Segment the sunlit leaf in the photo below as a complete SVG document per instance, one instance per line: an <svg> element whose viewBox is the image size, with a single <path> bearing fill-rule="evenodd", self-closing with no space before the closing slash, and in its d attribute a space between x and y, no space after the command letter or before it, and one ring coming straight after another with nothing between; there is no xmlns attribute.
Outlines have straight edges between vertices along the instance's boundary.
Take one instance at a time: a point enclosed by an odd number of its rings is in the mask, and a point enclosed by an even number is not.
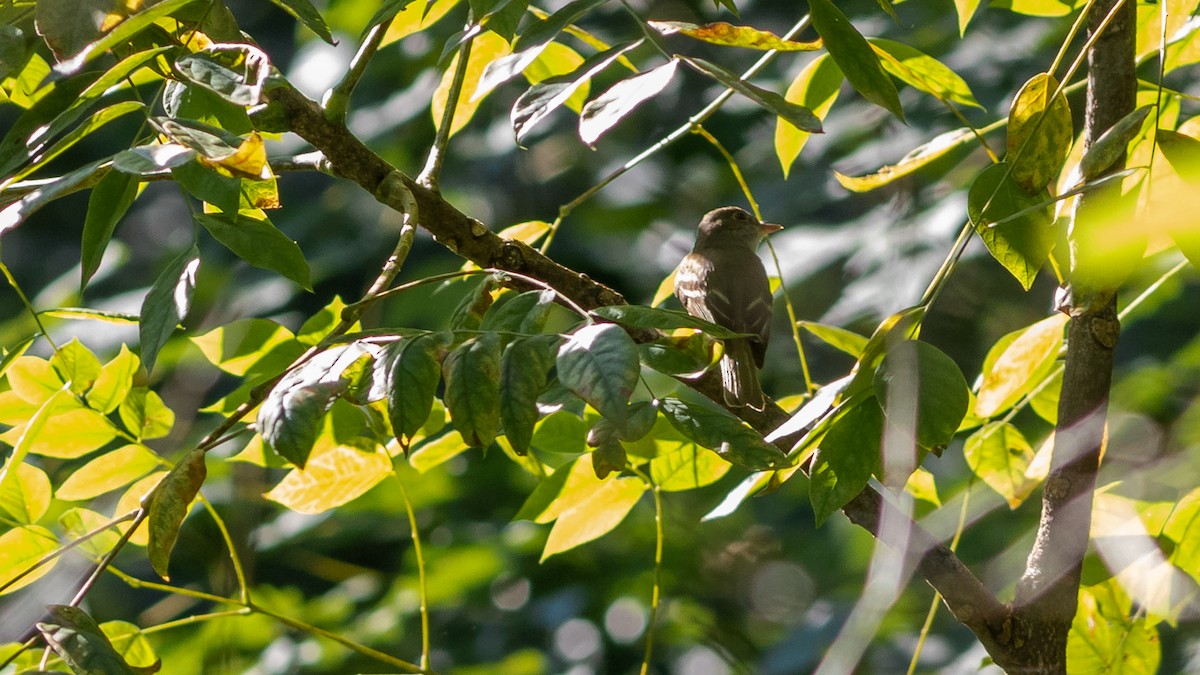
<svg viewBox="0 0 1200 675"><path fill-rule="evenodd" d="M535 46L549 42L565 28L597 6L603 3L607 0L575 0L563 6L545 19L533 24L519 35L513 47L514 52L525 50Z"/></svg>
<svg viewBox="0 0 1200 675"><path fill-rule="evenodd" d="M865 192L891 183L913 173L943 157L950 152L963 146L975 138L971 129L958 129L939 135L927 143L917 147L894 165L885 166L868 175L853 177L834 171L835 177L842 186L854 192Z"/></svg>
<svg viewBox="0 0 1200 675"><path fill-rule="evenodd" d="M0 509L21 524L32 524L43 518L50 504L51 492L50 480L43 470L26 462L21 462L10 467L6 465L5 469L6 473L13 473L15 479L10 479L0 482Z"/></svg>
<svg viewBox="0 0 1200 675"><path fill-rule="evenodd" d="M985 168L973 182L968 195L968 212L972 224L994 258L999 262L1028 290L1032 285L1040 269L1047 259L1056 239L1049 204L1043 204L1047 195L1031 196L1019 185L1010 173L1007 163L1002 162Z"/></svg>
<svg viewBox="0 0 1200 675"><path fill-rule="evenodd" d="M180 74L195 84L211 91L230 103L242 107L247 107L260 104L262 96L262 88L270 69L269 59L263 51L250 44L213 44L198 52L188 54L176 60L175 65Z"/></svg>
<svg viewBox="0 0 1200 675"><path fill-rule="evenodd" d="M69 59L61 62L53 68L59 76L73 75L84 67L87 63L118 45L128 44L131 38L147 28L161 18L169 16L180 9L199 0L162 0L145 8L121 22L99 39L90 42ZM71 7L71 0L55 0L60 3L66 2Z"/></svg>
<svg viewBox="0 0 1200 675"><path fill-rule="evenodd" d="M640 43L640 41L616 46L590 57L571 72L546 79L534 85L517 99L510 114L510 118L518 144L522 142L526 135L539 123L555 110L570 101L580 91L589 84L592 77L606 68L628 51Z"/></svg>
<svg viewBox="0 0 1200 675"><path fill-rule="evenodd" d="M74 393L81 396L91 388L101 371L101 365L97 357L75 337L71 341L59 347L49 361L52 368L67 382Z"/></svg>
<svg viewBox="0 0 1200 675"><path fill-rule="evenodd" d="M1068 667L1072 673L1105 673L1111 675L1129 675L1158 672L1162 655L1159 632L1153 620L1140 611L1134 612L1127 601L1115 607L1111 599L1114 592L1124 595L1119 589L1118 582L1114 579L1100 585L1080 588L1078 607L1067 638L1066 655Z"/></svg>
<svg viewBox="0 0 1200 675"><path fill-rule="evenodd" d="M130 444L96 457L74 471L55 492L55 497L61 500L72 501L84 501L128 485L161 466L159 457L143 445Z"/></svg>
<svg viewBox="0 0 1200 675"><path fill-rule="evenodd" d="M8 594L27 586L52 570L57 559L34 570L17 581L13 582L16 577L28 571L36 563L59 547L58 538L46 528L34 525L28 525L9 529L0 535L0 585L5 587L3 593Z"/></svg>
<svg viewBox="0 0 1200 675"><path fill-rule="evenodd" d="M540 49L536 58L521 71L530 84L536 84L552 78L574 72L585 62L585 58L573 49L558 42L550 42ZM590 92L590 80L584 80L573 92L564 104L577 113L581 112Z"/></svg>
<svg viewBox="0 0 1200 675"><path fill-rule="evenodd" d="M984 418L991 418L1009 409L1041 382L1057 358L1064 341L1063 331L1069 317L1060 313L1056 313L1032 325L1006 335L996 342L985 359L982 371L982 381L976 399L974 413Z"/></svg>
<svg viewBox="0 0 1200 675"><path fill-rule="evenodd" d="M579 128L579 136L587 145L592 146L606 132L631 113L642 103L661 92L672 81L679 62L673 59L665 64L617 83L602 94L585 105L580 115Z"/></svg>
<svg viewBox="0 0 1200 675"><path fill-rule="evenodd" d="M811 110L819 119L828 113L836 99L844 78L836 63L825 53L810 62L793 81L785 93L784 100ZM774 146L776 154L780 161L785 179L789 175L791 167L812 134L780 118L776 122Z"/></svg>
<svg viewBox="0 0 1200 675"><path fill-rule="evenodd" d="M138 440L148 440L167 436L174 426L175 416L173 411L167 407L158 394L144 386L133 387L118 409L119 416L126 427Z"/></svg>
<svg viewBox="0 0 1200 675"><path fill-rule="evenodd" d="M423 443L414 449L409 458L409 464L419 472L424 473L438 466L452 458L466 451L471 447L463 438L459 432L451 430L437 438Z"/></svg>
<svg viewBox="0 0 1200 675"><path fill-rule="evenodd" d="M881 60L881 64L886 71L898 79L941 100L982 108L975 99L967 83L957 74L938 60L906 44L884 39L876 38L868 41Z"/></svg>
<svg viewBox="0 0 1200 675"><path fill-rule="evenodd" d="M969 437L964 445L964 456L973 473L1004 498L1011 508L1019 506L1032 491L1037 483L1026 476L1026 471L1034 456L1033 450L1019 430L1006 422L990 422Z"/></svg>
<svg viewBox="0 0 1200 675"><path fill-rule="evenodd" d="M94 383L86 395L88 406L105 414L112 412L124 400L131 390L133 379L140 366L140 360L123 344L119 354L103 366L97 376Z"/></svg>
<svg viewBox="0 0 1200 675"><path fill-rule="evenodd" d="M509 43L501 36L492 32L485 32L476 36L472 41L461 90L453 116L450 131L451 135L455 134L470 121L483 97L475 95L487 64L509 53L510 49ZM441 127L448 98L460 55L456 55L443 74L441 81L433 96L431 110L435 127Z"/></svg>
<svg viewBox="0 0 1200 675"><path fill-rule="evenodd" d="M325 21L309 0L272 0L270 1L298 20L329 44L336 44Z"/></svg>
<svg viewBox="0 0 1200 675"><path fill-rule="evenodd" d="M649 472L654 484L664 491L684 491L700 488L714 483L725 475L732 466L711 452L702 452L697 446L689 444L675 452L659 456L650 461Z"/></svg>
<svg viewBox="0 0 1200 675"><path fill-rule="evenodd" d="M857 359L864 351L869 339L866 337L840 327L807 321L800 321L798 326L827 344Z"/></svg>
<svg viewBox="0 0 1200 675"><path fill-rule="evenodd" d="M326 450L314 452L303 469L294 468L274 487L265 496L299 513L318 514L354 500L379 482L392 474L392 463L387 454L378 449L371 450L344 445L336 445Z"/></svg>
<svg viewBox="0 0 1200 675"><path fill-rule="evenodd" d="M79 184L88 179L100 168L105 160L98 160L55 179L51 182L27 193L18 200L4 207L0 212L0 236L15 228L31 215L52 201L73 191Z"/></svg>
<svg viewBox="0 0 1200 675"><path fill-rule="evenodd" d="M770 32L747 26L732 25L726 22L717 22L701 25L675 21L648 21L648 25L663 35L682 34L712 44L740 47L757 50L794 51L812 51L821 48L821 41L803 42L782 39Z"/></svg>
<svg viewBox="0 0 1200 675"><path fill-rule="evenodd" d="M169 579L168 566L170 555L178 536L179 530L192 502L196 497L206 477L205 452L198 449L192 451L169 472L155 493L149 507L148 530L149 534L148 557L156 573L164 579Z"/></svg>
<svg viewBox="0 0 1200 675"><path fill-rule="evenodd" d="M633 508L646 490L645 484L638 478L615 478L604 480L596 478L587 461L576 461L571 465L568 480L546 513L542 513L542 518L548 518L552 514L555 521L542 553L542 561L556 554L561 553L596 539L613 530ZM569 467L562 467L559 471L567 471Z"/></svg>

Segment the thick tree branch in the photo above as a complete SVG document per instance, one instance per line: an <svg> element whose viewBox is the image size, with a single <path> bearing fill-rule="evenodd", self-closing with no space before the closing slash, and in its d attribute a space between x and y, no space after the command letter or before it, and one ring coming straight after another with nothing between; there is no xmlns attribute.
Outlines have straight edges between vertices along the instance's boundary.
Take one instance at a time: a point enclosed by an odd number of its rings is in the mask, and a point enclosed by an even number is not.
<svg viewBox="0 0 1200 675"><path fill-rule="evenodd" d="M478 265L521 273L541 279L586 309L626 302L617 292L548 258L522 243L501 238L478 221L463 214L437 194L387 163L342 126L331 124L316 104L286 84L279 84L268 92L271 101L282 108L290 128L325 155L336 174L358 183L386 205L404 212L406 199L420 214L415 220L451 251ZM947 546L913 523L910 534L911 564L945 599L952 612L990 648L1006 630L1007 608L998 602ZM844 509L852 521L888 541L878 530L884 501L869 487ZM763 412L747 408L737 411L744 421L765 434L787 421L788 414L776 405L768 405ZM704 378L687 384L719 402L719 378ZM790 437L779 441L790 449Z"/></svg>
<svg viewBox="0 0 1200 675"><path fill-rule="evenodd" d="M1120 330L1114 288L1083 288L1076 278L1072 288L1076 305L1070 309L1066 359L1051 468L1043 490L1042 515L1034 545L1018 588L1014 611L1021 649L1009 653L1010 661L995 660L1009 672L1066 673L1066 641L1076 609L1083 560L1088 545L1095 480L1099 466L1115 347ZM1135 107L1135 6L1130 0L1101 0L1092 7L1088 33L1095 34L1107 14L1115 12L1111 22L1090 49L1084 144L1089 145ZM1089 201L1107 198L1103 190L1082 195L1079 210L1086 209ZM1121 159L1112 170L1120 170L1125 162Z"/></svg>

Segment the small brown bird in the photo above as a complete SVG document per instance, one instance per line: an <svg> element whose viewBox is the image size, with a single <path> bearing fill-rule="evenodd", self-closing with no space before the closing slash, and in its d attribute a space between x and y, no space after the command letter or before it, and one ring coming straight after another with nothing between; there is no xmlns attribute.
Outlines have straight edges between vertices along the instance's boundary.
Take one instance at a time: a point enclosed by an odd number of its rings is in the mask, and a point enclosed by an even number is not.
<svg viewBox="0 0 1200 675"><path fill-rule="evenodd" d="M772 309L772 297L765 269L755 250L766 234L782 229L780 225L761 222L745 210L735 207L724 207L709 212L701 220L692 252L685 256L676 273L674 292L689 314L751 337L726 340L721 366L724 401L731 407L747 406L761 411L765 403L758 376L758 368L762 367L769 338Z"/></svg>

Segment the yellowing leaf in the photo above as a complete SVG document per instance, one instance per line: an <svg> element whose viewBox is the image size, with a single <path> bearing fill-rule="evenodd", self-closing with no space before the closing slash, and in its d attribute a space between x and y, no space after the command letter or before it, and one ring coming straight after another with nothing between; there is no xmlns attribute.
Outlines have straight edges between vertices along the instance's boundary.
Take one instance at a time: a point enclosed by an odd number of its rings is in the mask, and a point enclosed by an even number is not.
<svg viewBox="0 0 1200 675"><path fill-rule="evenodd" d="M1022 434L1013 426L1005 422L993 422L984 426L969 437L964 445L964 456L971 470L989 486L1004 498L1013 510L1025 500L1037 484L1026 476L1026 471L1034 457L1034 452Z"/></svg>
<svg viewBox="0 0 1200 675"><path fill-rule="evenodd" d="M724 22L716 22L703 25L673 21L648 21L648 25L664 35L681 34L712 44L740 47L757 50L794 51L813 51L821 48L821 41L804 42L782 39L770 32L761 30L748 26L739 26Z"/></svg>
<svg viewBox="0 0 1200 675"><path fill-rule="evenodd" d="M938 495L934 475L927 470L918 466L909 477L904 489L915 498L928 502L939 508L942 504Z"/></svg>
<svg viewBox="0 0 1200 675"><path fill-rule="evenodd" d="M116 431L108 420L102 415L93 410L75 406L71 408L59 411L46 419L39 433L28 446L28 452L61 459L70 459L77 458L99 449L116 437ZM5 432L0 438L12 444L24 433L26 426L22 425Z"/></svg>
<svg viewBox="0 0 1200 675"><path fill-rule="evenodd" d="M36 523L45 513L50 503L50 481L44 471L28 463L22 462L15 466L15 480L7 480L0 484L0 510L8 513L20 523Z"/></svg>
<svg viewBox="0 0 1200 675"><path fill-rule="evenodd" d="M143 498L147 495L168 475L168 471L157 471L143 478L130 486L118 501L117 505L113 512L114 516L122 516L138 508L141 504ZM146 546L150 537L145 519L137 530L130 536L129 543L140 546ZM126 522L120 526L123 533L128 528L130 523Z"/></svg>
<svg viewBox="0 0 1200 675"><path fill-rule="evenodd" d="M477 100L474 96L484 70L489 63L511 52L510 44L502 37L494 32L486 31L476 36L472 41L462 87L454 113L450 131L452 136L466 125L474 114L482 98ZM431 108L435 128L441 127L447 101L459 58L457 53L442 76L441 82L434 93Z"/></svg>
<svg viewBox="0 0 1200 675"><path fill-rule="evenodd" d="M1030 195L1037 195L1055 179L1065 162L1072 145L1074 134L1070 107L1055 78L1049 74L1041 73L1028 80L1016 96L1009 114L1007 157L1013 179Z"/></svg>
<svg viewBox="0 0 1200 675"><path fill-rule="evenodd" d="M682 444L682 449L655 457L650 463L650 475L655 484L664 491L683 491L695 489L714 483L725 475L732 465L719 457L716 453L704 450L692 443Z"/></svg>
<svg viewBox="0 0 1200 675"><path fill-rule="evenodd" d="M465 451L469 448L460 433L452 430L434 440L425 443L413 450L409 459L410 465L420 473L424 473Z"/></svg>
<svg viewBox="0 0 1200 675"><path fill-rule="evenodd" d="M590 462L577 460L572 465L567 482L550 507L538 519L539 523L551 513L556 520L545 545L541 560L599 538L617 526L625 517L641 497L646 488L645 484L638 478L610 478L603 481L595 477Z"/></svg>
<svg viewBox="0 0 1200 675"><path fill-rule="evenodd" d="M265 496L297 512L308 514L318 514L346 503L360 496L392 473L392 465L389 456L378 447L368 451L348 445L337 445L311 455L303 470L294 468Z"/></svg>
<svg viewBox="0 0 1200 675"><path fill-rule="evenodd" d="M242 141L233 154L216 159L209 159L203 156L198 156L198 160L203 164L230 176L241 178L264 180L271 178L272 174L267 161L267 155L264 143L259 133L255 131Z"/></svg>
<svg viewBox="0 0 1200 675"><path fill-rule="evenodd" d="M982 382L975 403L975 413L981 417L990 418L1008 409L1040 382L1041 378L1053 363L1063 343L1063 329L1069 318L1064 314L1056 313L1024 329L1009 334L999 340L985 359Z"/></svg>
<svg viewBox="0 0 1200 675"><path fill-rule="evenodd" d="M392 22L384 36L380 46L382 47L429 27L445 16L448 11L458 4L459 0L434 0L432 4L422 1L412 1L402 10L396 13Z"/></svg>

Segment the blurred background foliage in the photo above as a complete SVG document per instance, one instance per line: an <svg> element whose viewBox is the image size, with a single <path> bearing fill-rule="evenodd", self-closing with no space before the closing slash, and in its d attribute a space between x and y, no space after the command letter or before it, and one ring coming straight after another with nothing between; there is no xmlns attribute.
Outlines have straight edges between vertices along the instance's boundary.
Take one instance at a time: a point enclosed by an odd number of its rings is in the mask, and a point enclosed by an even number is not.
<svg viewBox="0 0 1200 675"><path fill-rule="evenodd" d="M422 475L411 469L403 477L425 540L435 669L461 674L632 673L640 662L653 572L654 514L647 498L612 535L538 564L548 527L512 519L536 482L501 454L471 452ZM767 219L787 227L771 239L797 317L869 332L883 316L916 303L963 222L968 182L988 161L981 151L956 155L884 190L855 195L838 186L830 170L858 176L890 162L958 123L937 101L905 87L901 92L907 125L846 89L785 180L773 150L774 119L736 96L704 126L735 156ZM838 516L816 530L802 476L717 522L698 522L744 474L736 470L709 488L665 495L665 606L657 636L657 673L803 673L813 668L861 594L873 539ZM256 599L263 605L400 656L420 653L416 567L401 495L390 479L348 505L315 517L291 512L261 498L282 474L255 466L213 461L204 493L226 517L249 568ZM523 87L511 82L486 97L471 123L453 138L441 185L449 201L495 230L527 220L553 220L561 207L677 126L721 91L689 70L589 150L575 135L573 115L563 110L517 148L507 113ZM188 329L194 334L242 317L268 317L294 329L336 296L356 299L391 250L401 218L354 185L316 173L280 176L283 207L271 219L299 244L312 265L314 294L244 263L208 240ZM725 161L711 145L694 134L644 161L569 214L549 253L556 260L620 290L630 302L645 303L690 246L694 224L711 207L746 203ZM1155 487L1189 488L1200 474L1200 312L1200 287L1191 271L1170 278L1129 320L1121 340L1107 473ZM177 185L152 182L118 229L104 264L82 298L78 293L79 240L87 193L58 200L4 239L3 258L38 307L81 306L135 313L158 270L191 242L190 216ZM981 8L963 38L949 1L905 1L896 25L870 0L839 2L863 34L902 40L943 61L966 79L983 108L963 112L978 127L1003 116L1017 87L1052 61L1070 20L1021 16L997 6ZM442 46L466 19L462 2L429 28L382 48L355 93L348 125L367 144L403 171L417 173L434 135L429 102L438 81ZM172 673L382 673L379 664L261 616L228 618L152 633L152 642ZM926 321L922 337L951 355L970 379L997 338L1049 314L1055 282L1046 272L1028 294L974 241ZM337 80L378 3L354 0L318 2L340 45L326 45L264 0L227 0L238 21L296 86L315 98ZM175 338L163 352L153 385L178 415L172 434L151 444L172 458L215 424L199 410L235 387L185 339ZM1002 591L1022 563L1038 518L1036 499L1011 512L999 498L979 491L959 552L990 586ZM128 586L112 576L103 578L86 602L94 618L154 625L217 607ZM859 672L904 673L934 593L914 581L889 613ZM189 518L173 558L173 581L221 594L237 589L218 533L209 518ZM366 325L441 328L468 285L425 286L370 310ZM969 632L941 611L922 652L918 672L976 672L984 655ZM785 313L779 310L764 380L775 397L805 389ZM1189 622L1161 629L1164 673L1200 671L1200 630ZM56 336L77 336L104 357L137 340L136 327L51 320ZM643 18L701 23L732 18L707 1L630 0ZM948 513L971 481L958 444L929 462ZM463 261L420 234L399 282L457 269ZM739 0L740 21L782 35L801 13L793 3ZM582 25L611 44L638 38L640 29L615 2L588 14ZM55 165L68 168L113 152L139 123L131 118L89 138ZM8 609L68 600L82 568L57 567L59 581L5 598ZM8 287L0 293L0 341L10 345L34 330ZM814 340L805 347L817 383L841 377L853 361ZM741 71L759 54L666 39L668 46ZM803 53L778 57L755 83L781 93L814 55ZM1165 253L1130 284L1140 291L1178 260ZM140 550L118 558L118 566L139 577L153 575ZM1028 411L1014 420L1032 442L1050 428ZM272 155L303 151L295 136L271 142ZM621 74L608 71L591 85L595 93ZM18 110L0 106L0 128L10 124ZM228 457L242 448L233 442L214 455ZM641 46L638 62L656 58ZM1191 80L1176 85L1198 94Z"/></svg>

